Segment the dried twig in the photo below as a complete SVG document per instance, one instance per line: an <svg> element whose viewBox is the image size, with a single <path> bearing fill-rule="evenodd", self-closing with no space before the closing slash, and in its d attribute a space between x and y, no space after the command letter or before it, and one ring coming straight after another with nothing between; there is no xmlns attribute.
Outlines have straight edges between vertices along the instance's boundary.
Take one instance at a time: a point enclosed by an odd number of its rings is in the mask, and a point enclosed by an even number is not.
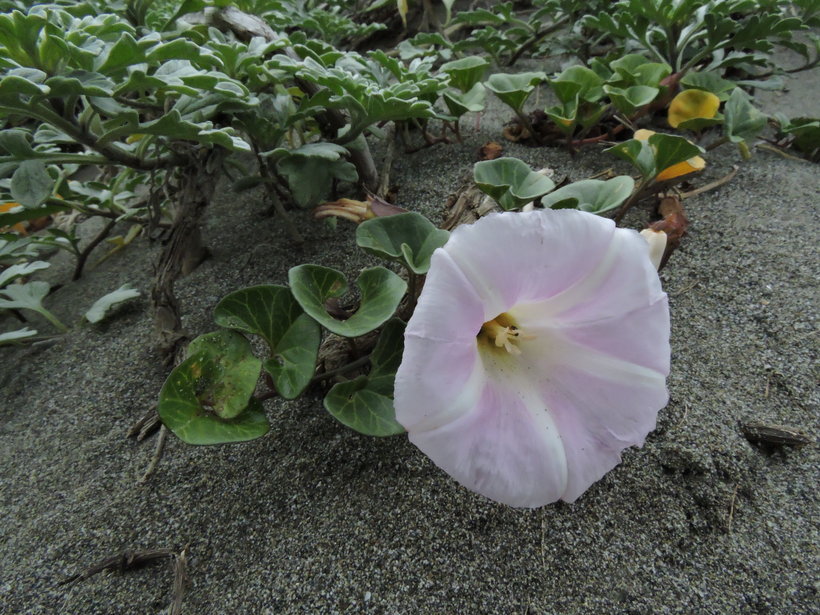
<svg viewBox="0 0 820 615"><path fill-rule="evenodd" d="M732 532L732 525L735 508L736 498L738 490L738 484L734 488L730 501L727 522L727 530L730 535Z"/></svg>
<svg viewBox="0 0 820 615"><path fill-rule="evenodd" d="M682 192L679 196L683 199L707 192L721 186L733 179L737 173L739 168L737 165L733 165L732 170L725 176L700 187L687 192Z"/></svg>
<svg viewBox="0 0 820 615"><path fill-rule="evenodd" d="M154 473L162 456L167 438L168 430L165 425L161 425L154 453L145 472L138 482L141 484L145 483Z"/></svg>
<svg viewBox="0 0 820 615"><path fill-rule="evenodd" d="M785 446L800 447L815 442L808 434L801 430L793 427L788 426L768 424L759 422L741 423L741 431L748 441L754 444L770 447L780 447Z"/></svg>
<svg viewBox="0 0 820 615"><path fill-rule="evenodd" d="M97 562L83 571L70 576L57 584L64 585L85 580L103 571L117 571L121 573L141 568L161 560L171 560L174 578L173 587L173 595L169 613L173 615L180 615L183 596L189 583L189 577L187 571L187 546L178 553L169 549L159 549L140 551L127 550Z"/></svg>
<svg viewBox="0 0 820 615"><path fill-rule="evenodd" d="M135 437L138 442L143 440L158 430L161 425L161 421L157 412L157 406L155 403L143 416L131 426L126 437Z"/></svg>

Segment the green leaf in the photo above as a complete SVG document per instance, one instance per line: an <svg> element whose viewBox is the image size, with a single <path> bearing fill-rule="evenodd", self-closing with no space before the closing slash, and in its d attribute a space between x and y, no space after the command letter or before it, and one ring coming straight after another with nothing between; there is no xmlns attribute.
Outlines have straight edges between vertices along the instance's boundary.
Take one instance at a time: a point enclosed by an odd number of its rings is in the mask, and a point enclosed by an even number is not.
<svg viewBox="0 0 820 615"><path fill-rule="evenodd" d="M10 191L13 199L27 208L35 208L41 205L52 193L54 181L49 174L44 163L38 160L25 160L16 169L11 179Z"/></svg>
<svg viewBox="0 0 820 615"><path fill-rule="evenodd" d="M447 231L437 228L425 217L415 212L408 212L390 216L373 218L364 222L358 226L356 233L357 244L368 252L383 258L400 262L416 274L425 274L429 269L432 253L447 242L449 235Z"/></svg>
<svg viewBox="0 0 820 615"><path fill-rule="evenodd" d="M50 89L50 97L89 96L108 97L112 96L115 87L115 83L102 74L81 70L76 70L63 75L59 75L49 78L45 83Z"/></svg>
<svg viewBox="0 0 820 615"><path fill-rule="evenodd" d="M691 71L681 78L680 85L686 88L697 89L707 91L717 95L720 100L725 102L729 97L729 92L736 87L735 83L721 77L718 73L709 71Z"/></svg>
<svg viewBox="0 0 820 615"><path fill-rule="evenodd" d="M254 356L249 342L242 334L228 330L222 330L199 336L191 342L188 348L188 356L198 355L204 357L198 379L197 398L203 403L209 406L216 415L223 419L232 419L243 411L255 389L261 368L261 361Z"/></svg>
<svg viewBox="0 0 820 615"><path fill-rule="evenodd" d="M555 78L549 81L559 99L563 102L570 102L577 95L579 99L589 102L596 102L603 97L603 79L592 70L583 66L576 65L568 68ZM562 94L562 87L567 84L572 84L577 87L573 87L567 90L566 95Z"/></svg>
<svg viewBox="0 0 820 615"><path fill-rule="evenodd" d="M22 130L12 129L8 129L0 131L0 147L16 159L25 159L33 155L34 151L29 142L27 136L28 133Z"/></svg>
<svg viewBox="0 0 820 615"><path fill-rule="evenodd" d="M269 423L260 402L254 398L250 399L244 411L231 419L222 419L215 414L200 401L198 391L201 386L202 374L214 368L206 352L200 352L189 357L172 371L161 390L157 410L162 421L175 435L188 444L199 445L207 445L247 441L263 436L269 431Z"/></svg>
<svg viewBox="0 0 820 615"><path fill-rule="evenodd" d="M639 140L634 138L618 144L604 151L615 155L629 162L637 168L644 180L648 181L656 175L654 153L648 142Z"/></svg>
<svg viewBox="0 0 820 615"><path fill-rule="evenodd" d="M650 181L663 171L677 164L688 160L704 152L703 149L680 136L661 133L653 134L646 140L631 139L605 150L631 163L639 170L645 181Z"/></svg>
<svg viewBox="0 0 820 615"><path fill-rule="evenodd" d="M767 121L766 116L753 106L748 95L737 87L732 93L726 103L724 111L725 116L724 127L724 132L734 144L756 138L764 128Z"/></svg>
<svg viewBox="0 0 820 615"><path fill-rule="evenodd" d="M680 136L661 133L658 133L650 136L648 141L654 152L656 174L674 165L688 160L700 154L705 153L703 149Z"/></svg>
<svg viewBox="0 0 820 615"><path fill-rule="evenodd" d="M490 76L484 85L505 103L516 111L521 111L525 102L537 85L547 79L544 72L525 72L513 74L496 73Z"/></svg>
<svg viewBox="0 0 820 615"><path fill-rule="evenodd" d="M480 189L498 202L501 207L506 210L519 208L553 190L554 184L550 179L534 171L525 163L518 159L505 157L492 160L479 162L474 165L474 179Z"/></svg>
<svg viewBox="0 0 820 615"><path fill-rule="evenodd" d="M576 208L582 211L598 214L617 208L631 195L634 188L634 180L629 176L618 176L606 181L593 179L583 180L570 184L552 192L542 198L541 202L544 207L555 208Z"/></svg>
<svg viewBox="0 0 820 615"><path fill-rule="evenodd" d="M486 91L484 87L481 83L477 83L467 93L462 93L451 90L443 93L442 97L450 113L457 118L468 112L479 112L483 110L485 106Z"/></svg>
<svg viewBox="0 0 820 615"><path fill-rule="evenodd" d="M358 377L352 380L334 385L325 398L324 405L327 411L343 424L365 435L386 436L404 433L404 428L396 421L393 403L393 394L395 374L401 362L403 351L403 336L405 325L398 319L393 319L385 326L371 355L371 369L368 375Z"/></svg>
<svg viewBox="0 0 820 615"><path fill-rule="evenodd" d="M343 274L335 270L317 265L305 264L290 269L288 275L292 293L305 312L330 331L344 337L356 337L372 331L388 320L394 313L407 288L406 283L394 273L382 267L367 268L361 273L356 283L360 293L360 305L357 311L346 320L340 320L330 315L325 307L325 302L342 296L347 290L347 283Z"/></svg>
<svg viewBox="0 0 820 615"><path fill-rule="evenodd" d="M222 299L214 310L214 321L221 326L261 336L269 344L270 358L263 362L263 368L272 376L277 392L286 399L294 399L304 391L314 374L321 334L318 324L303 311L287 287L273 285L261 285L235 291Z"/></svg>
<svg viewBox="0 0 820 615"><path fill-rule="evenodd" d="M48 294L51 286L45 281L31 281L24 284L12 284L0 290L0 309L28 309L39 313L49 321L62 332L66 332L68 328L43 306L42 301Z"/></svg>
<svg viewBox="0 0 820 615"><path fill-rule="evenodd" d="M7 345L19 342L37 335L38 331L24 327L23 329L7 332L0 334L0 346Z"/></svg>
<svg viewBox="0 0 820 615"><path fill-rule="evenodd" d="M660 91L657 87L642 86L638 85L623 89L606 85L603 89L609 97L613 104L619 111L627 116L630 116L636 113L638 109L651 103Z"/></svg>
<svg viewBox="0 0 820 615"><path fill-rule="evenodd" d="M50 264L43 261L35 261L26 263L16 264L8 267L1 271L0 272L0 289L10 282L20 277L28 276L37 271L48 268Z"/></svg>
<svg viewBox="0 0 820 615"><path fill-rule="evenodd" d="M302 146L296 150L276 149L271 154L275 156L282 156L277 165L278 171L287 178L294 200L302 207L309 207L326 200L331 191L334 179L349 182L357 182L358 176L355 166L344 158L348 151L343 147L329 143L315 143Z"/></svg>
<svg viewBox="0 0 820 615"><path fill-rule="evenodd" d="M485 59L479 56L467 56L467 57L442 64L439 70L444 73L450 75L450 85L458 89L463 93L470 91L476 85L481 81L486 70L490 63Z"/></svg>
<svg viewBox="0 0 820 615"><path fill-rule="evenodd" d="M104 319L108 313L115 305L139 296L140 292L126 285L122 285L119 289L105 295L96 301L85 314L85 318L92 323L97 323Z"/></svg>

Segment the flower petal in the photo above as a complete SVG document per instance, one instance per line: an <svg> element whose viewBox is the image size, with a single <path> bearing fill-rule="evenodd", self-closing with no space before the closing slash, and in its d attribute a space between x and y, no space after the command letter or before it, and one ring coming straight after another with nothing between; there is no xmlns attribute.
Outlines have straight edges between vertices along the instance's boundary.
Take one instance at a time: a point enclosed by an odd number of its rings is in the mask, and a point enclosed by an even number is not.
<svg viewBox="0 0 820 615"><path fill-rule="evenodd" d="M616 320L633 311L656 302L665 296L656 271L649 257L648 243L635 231L626 229L616 229L608 240L606 252L600 254L594 267L589 269L570 286L555 294L547 295L540 301L518 303L512 311L523 327L537 326L541 323L576 326L581 323ZM553 255L565 268L572 268L575 263Z"/></svg>
<svg viewBox="0 0 820 615"><path fill-rule="evenodd" d="M594 215L578 217L578 210L541 210L511 215L497 214L482 218L472 225L457 228L444 248L467 278L484 304L485 320L489 320L517 303L536 300L555 295L584 277L595 267L608 247L609 241L615 231L614 221ZM495 220L499 215L504 218L501 224Z"/></svg>
<svg viewBox="0 0 820 615"><path fill-rule="evenodd" d="M518 507L537 507L558 500L566 490L567 478L566 458L560 436L551 415L543 405L533 387L528 385L521 389L498 380L486 382L472 411L434 430L410 433L410 441L427 453L436 464L466 487L499 502Z"/></svg>

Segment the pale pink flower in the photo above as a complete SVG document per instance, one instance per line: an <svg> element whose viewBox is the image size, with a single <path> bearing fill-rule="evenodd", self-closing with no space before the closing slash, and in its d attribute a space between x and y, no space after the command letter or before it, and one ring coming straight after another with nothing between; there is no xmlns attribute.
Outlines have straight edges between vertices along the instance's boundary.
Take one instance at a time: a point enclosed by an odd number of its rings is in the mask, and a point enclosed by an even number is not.
<svg viewBox="0 0 820 615"><path fill-rule="evenodd" d="M620 461L620 451L643 442L668 398L665 382L670 360L668 304L644 240L636 231L616 228L611 220L569 209L496 214L455 230L447 244L435 251L425 285L406 331L404 356L395 381L396 418L408 431L410 440L461 484L494 500L517 507L538 507L560 499L572 502Z"/></svg>

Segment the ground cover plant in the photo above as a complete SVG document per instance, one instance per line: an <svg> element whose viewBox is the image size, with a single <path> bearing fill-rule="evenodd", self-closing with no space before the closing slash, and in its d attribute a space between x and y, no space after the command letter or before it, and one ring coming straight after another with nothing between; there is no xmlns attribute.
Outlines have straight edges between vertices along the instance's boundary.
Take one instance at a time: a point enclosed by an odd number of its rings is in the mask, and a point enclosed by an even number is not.
<svg viewBox="0 0 820 615"><path fill-rule="evenodd" d="M440 466L470 489L512 506L536 507L561 499L572 501L618 462L621 449L642 443L666 399L664 380L669 371L668 314L655 269L666 263L687 230L682 193L724 144L734 143L747 158L765 138L817 158L817 120L764 116L748 92L779 72L766 55L776 44L794 47L813 65L817 51L796 36L815 19L810 3L683 2L619 2L610 14L580 3L549 1L518 14L510 3L463 11L456 3L385 4L265 2L5 3L0 18L0 118L4 123L0 144L0 265L0 308L7 313L0 344L41 339L26 314L39 313L59 333L69 329L46 308L50 286L36 275L50 264L38 255L44 248L66 249L76 257L75 277L81 276L93 249L126 223L117 245L126 250L139 233L164 242L150 296L161 351L171 373L142 429L168 431L192 445L254 440L271 428L264 401L323 391L325 409L347 427L374 437L405 433ZM296 246L303 234L288 210L317 207L317 218L354 220L337 228L382 263L360 272L353 291L343 271L295 261L283 283L236 289L213 309L218 330L189 340L173 284L206 256L198 225L218 181L230 181L237 193L262 185L276 217ZM422 147L447 147L484 108L488 96L496 96L511 111L505 137L537 147L598 148L634 171L557 184L547 172L510 157L482 160L472 170L477 223L443 228L388 201L390 157ZM592 32L595 41L556 72L510 69L522 58L563 52ZM645 237L614 225L635 205L658 212ZM123 286L87 308L86 320L97 323L116 304L136 294ZM542 260L551 266L537 277L566 279L548 288L532 288L512 274ZM75 231L78 218L104 218L101 231L85 244ZM584 331L601 303L610 307L611 328ZM625 335L638 317L652 332L640 343ZM459 355L448 374L439 364L440 345ZM391 48L366 48L366 43L391 34L403 39ZM400 20L399 28L367 21L380 10ZM558 385L520 375L532 370L557 376ZM619 408L614 419L600 416L603 399ZM585 256L560 242L584 237ZM599 398L575 393L596 379ZM595 337L602 345L597 354L584 354L585 343ZM547 237L553 245L546 253L535 247ZM391 151L384 166L372 152ZM526 440L541 428L550 438ZM552 410L546 419L539 414L541 401ZM498 418L514 407L516 420ZM470 434L454 447L454 434ZM570 290L587 279L584 293ZM449 323L453 313L469 323Z"/></svg>

